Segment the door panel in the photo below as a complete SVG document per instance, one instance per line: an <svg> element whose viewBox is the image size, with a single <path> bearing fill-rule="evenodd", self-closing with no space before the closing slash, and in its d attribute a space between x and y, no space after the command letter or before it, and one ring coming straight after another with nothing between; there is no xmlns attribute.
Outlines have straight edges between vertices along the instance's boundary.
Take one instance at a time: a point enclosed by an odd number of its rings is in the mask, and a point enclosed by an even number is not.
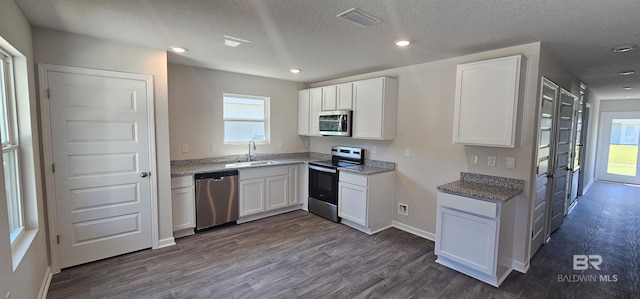
<svg viewBox="0 0 640 299"><path fill-rule="evenodd" d="M547 238L546 229L547 219L547 202L548 192L552 189L548 186L553 180L549 180L550 174L549 172L552 161L550 160L552 147L554 110L557 100L558 86L545 78L542 78L541 90L540 109L538 132L537 168L536 181L536 196L533 204L531 254L535 253L545 241Z"/></svg>
<svg viewBox="0 0 640 299"><path fill-rule="evenodd" d="M550 220L549 234L554 231L562 225L565 215L566 201L568 197L568 191L570 175L572 171L570 167L572 160L573 144L574 108L577 102L577 97L562 88L559 95L557 122L556 133L557 139L553 140L557 148L554 153L553 186L553 193L551 197Z"/></svg>
<svg viewBox="0 0 640 299"><path fill-rule="evenodd" d="M151 182L149 177L141 177L141 173L150 171L150 138L148 124L149 111L148 84L146 80L54 71L49 69L47 76L50 98L49 111L51 122L52 150L55 167L54 175L56 210L58 225L60 266L63 268L146 248L152 247L151 220Z"/></svg>

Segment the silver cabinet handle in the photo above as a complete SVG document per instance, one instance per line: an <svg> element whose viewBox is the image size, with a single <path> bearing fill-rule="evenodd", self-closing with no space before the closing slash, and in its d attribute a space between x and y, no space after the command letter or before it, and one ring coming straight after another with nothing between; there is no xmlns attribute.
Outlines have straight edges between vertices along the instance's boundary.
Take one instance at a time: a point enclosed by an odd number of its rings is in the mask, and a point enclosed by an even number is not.
<svg viewBox="0 0 640 299"><path fill-rule="evenodd" d="M149 176L151 174L148 172L142 172L139 174L141 175L139 176L144 178Z"/></svg>

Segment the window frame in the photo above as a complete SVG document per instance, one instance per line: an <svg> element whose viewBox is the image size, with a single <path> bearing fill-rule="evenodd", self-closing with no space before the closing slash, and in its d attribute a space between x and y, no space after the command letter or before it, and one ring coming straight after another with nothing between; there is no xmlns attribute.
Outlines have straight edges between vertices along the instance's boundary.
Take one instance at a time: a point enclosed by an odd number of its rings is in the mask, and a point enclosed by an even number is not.
<svg viewBox="0 0 640 299"><path fill-rule="evenodd" d="M11 179L14 189L16 198L15 202L10 203L8 199L10 190L7 188L5 192L7 196L7 205L8 219L10 227L10 241L12 249L16 246L24 235L26 230L25 207L22 188L21 153L18 128L19 127L17 113L15 78L15 71L13 61L13 56L7 51L0 47L0 61L3 65L1 74L2 78L3 90L0 100L5 115L0 115L0 124L5 117L8 135L6 142L2 140L3 163L8 163L4 159L6 154L14 153L13 159L11 159L13 173L8 175L5 171L4 176L5 184L7 184L7 179Z"/></svg>
<svg viewBox="0 0 640 299"><path fill-rule="evenodd" d="M222 134L223 140L223 144L228 145L243 145L249 142L253 141L257 144L270 144L270 100L271 100L269 96L261 96L231 93L224 92L222 99L222 108L223 130ZM225 98L228 97L240 98L244 99L259 100L263 101L263 112L264 118L262 119L251 118L233 117L225 117ZM227 136L224 128L227 122L236 122L240 121L245 122L249 122L264 123L264 132L265 140L227 141Z"/></svg>

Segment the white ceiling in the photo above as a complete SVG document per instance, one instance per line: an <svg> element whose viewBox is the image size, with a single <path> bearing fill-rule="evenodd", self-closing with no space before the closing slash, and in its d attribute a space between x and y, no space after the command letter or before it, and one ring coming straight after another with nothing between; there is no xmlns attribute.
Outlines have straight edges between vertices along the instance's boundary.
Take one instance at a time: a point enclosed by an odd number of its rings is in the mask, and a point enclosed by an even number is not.
<svg viewBox="0 0 640 299"><path fill-rule="evenodd" d="M33 26L47 28L166 50L171 45L182 45L190 49L185 55L170 53L168 62L302 82L312 82L469 54L477 52L538 41L542 41L553 55L602 99L640 99L640 48L624 54L610 52L611 47L627 44L640 44L640 1L636 0L425 0L421 1L399 0L99 0L15 0ZM353 7L357 7L384 21L367 29L339 19L335 16ZM251 41L236 48L224 46L224 35ZM399 38L412 39L410 48L398 49L392 42ZM623 77L616 73L630 69L639 71L634 75ZM296 75L290 73L289 68L301 68L302 72ZM623 86L635 86L631 91L623 90Z"/></svg>

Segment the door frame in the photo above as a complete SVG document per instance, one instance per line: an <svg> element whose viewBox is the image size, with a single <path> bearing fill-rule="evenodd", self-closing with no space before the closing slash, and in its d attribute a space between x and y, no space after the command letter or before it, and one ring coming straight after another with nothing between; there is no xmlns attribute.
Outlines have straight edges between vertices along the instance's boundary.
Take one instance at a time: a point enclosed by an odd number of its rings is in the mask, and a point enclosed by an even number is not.
<svg viewBox="0 0 640 299"><path fill-rule="evenodd" d="M48 238L51 260L51 273L59 273L61 269L57 237L59 233L57 216L55 184L53 170L53 148L51 127L50 102L48 95L48 72L51 71L74 74L99 76L128 79L143 81L146 83L147 101L147 117L149 140L149 165L151 174L150 179L151 226L152 248L159 248L159 235L157 181L155 129L155 106L153 90L153 76L147 75L95 69L45 64L38 64L40 114L42 134L42 147L44 167L43 171L45 182L47 212Z"/></svg>
<svg viewBox="0 0 640 299"><path fill-rule="evenodd" d="M636 167L637 172L636 175L637 181L622 181L609 178L603 178L603 174L606 175L606 164L604 164L608 159L609 150L608 149L609 141L605 140L605 133L610 139L610 127L605 120L611 120L615 118L629 118L640 119L640 111L634 111L614 112L606 111L600 113L598 133L598 149L596 158L595 173L595 178L600 181L607 181L623 183L636 184L640 183L640 156ZM605 128L609 128L609 133L606 132Z"/></svg>

